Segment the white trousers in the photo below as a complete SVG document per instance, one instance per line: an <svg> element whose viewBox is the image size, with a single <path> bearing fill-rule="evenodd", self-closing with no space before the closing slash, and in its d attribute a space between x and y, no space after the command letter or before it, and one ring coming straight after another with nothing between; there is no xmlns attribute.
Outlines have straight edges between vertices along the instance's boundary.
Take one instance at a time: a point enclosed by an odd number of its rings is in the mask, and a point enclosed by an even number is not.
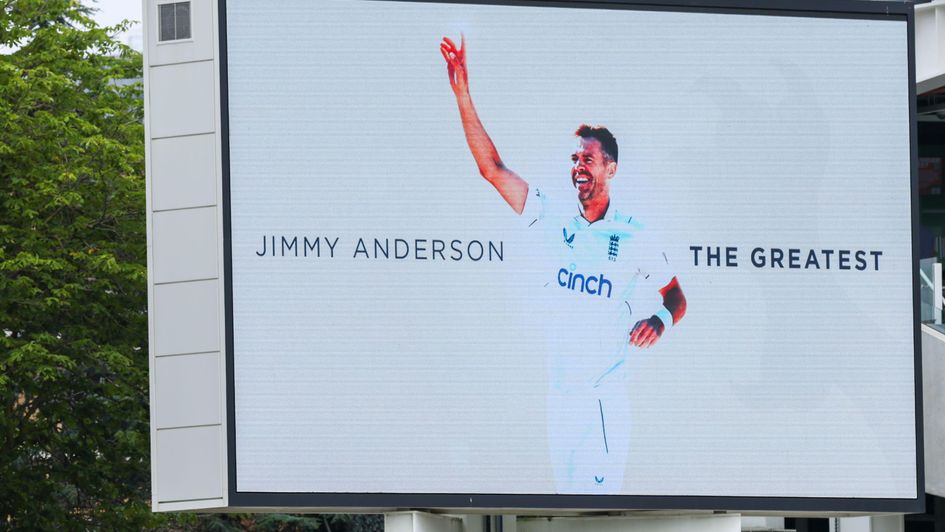
<svg viewBox="0 0 945 532"><path fill-rule="evenodd" d="M612 371L598 382L583 386L563 387L552 383L547 398L547 417L548 443L558 494L621 494L630 445L631 430L629 394L625 370L621 367Z"/></svg>

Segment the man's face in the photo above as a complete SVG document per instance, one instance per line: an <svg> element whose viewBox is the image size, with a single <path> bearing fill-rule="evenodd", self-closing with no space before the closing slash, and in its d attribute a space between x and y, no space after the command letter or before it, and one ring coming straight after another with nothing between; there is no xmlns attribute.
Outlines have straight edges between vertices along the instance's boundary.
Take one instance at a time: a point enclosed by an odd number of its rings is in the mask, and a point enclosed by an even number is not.
<svg viewBox="0 0 945 532"><path fill-rule="evenodd" d="M601 143L597 139L579 137L576 150L572 155L572 165L571 174L573 186L578 190L578 198L583 204L596 198L609 198L609 182L616 172L617 165L604 154Z"/></svg>

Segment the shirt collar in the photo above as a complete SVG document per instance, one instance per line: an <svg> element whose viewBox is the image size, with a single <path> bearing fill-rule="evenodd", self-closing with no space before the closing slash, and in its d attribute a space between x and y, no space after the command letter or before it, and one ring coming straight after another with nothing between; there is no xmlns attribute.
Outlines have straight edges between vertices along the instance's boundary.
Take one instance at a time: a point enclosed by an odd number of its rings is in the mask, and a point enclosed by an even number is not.
<svg viewBox="0 0 945 532"><path fill-rule="evenodd" d="M602 217L598 220L594 222L590 222L583 216L583 212L581 208L580 202L578 202L578 213L573 220L573 227L576 229L585 229L595 224L599 224L602 222L610 222L620 219L621 216L615 206L615 199L611 194L607 209Z"/></svg>

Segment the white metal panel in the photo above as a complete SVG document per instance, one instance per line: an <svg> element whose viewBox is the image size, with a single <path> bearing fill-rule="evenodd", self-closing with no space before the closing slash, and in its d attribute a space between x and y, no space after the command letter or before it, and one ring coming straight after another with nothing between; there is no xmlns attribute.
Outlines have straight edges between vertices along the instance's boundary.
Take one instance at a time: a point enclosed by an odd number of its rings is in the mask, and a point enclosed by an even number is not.
<svg viewBox="0 0 945 532"><path fill-rule="evenodd" d="M151 245L153 200L152 187L153 176L151 169L152 157L150 129L150 120L151 110L148 95L148 91L150 87L149 64L149 52L146 45L143 51L143 76L144 94L143 103L145 144L145 177L146 185L145 190L146 204L147 266L148 273L147 292L148 301L149 389L149 405L155 405L156 397L154 378L155 374L155 358L153 350L154 343L153 296L153 250ZM154 451L156 443L155 412L153 408L149 408L149 426L150 466L151 479L153 483L159 468ZM159 502L152 488L151 499L151 508L157 508ZM145 25L147 24L147 0L142 0ZM144 33L149 33L145 28Z"/></svg>
<svg viewBox="0 0 945 532"><path fill-rule="evenodd" d="M226 337L221 320L225 300L219 279L189 282L169 282L219 276L223 253L222 211L215 208L222 193L219 129L218 66L215 59L217 0L192 0L192 39L157 44L157 5L169 0L142 0L144 21L145 130L147 165L150 372L152 505L153 511L181 511L227 507L225 419L225 362L220 351ZM211 206L199 211L170 211Z"/></svg>
<svg viewBox="0 0 945 532"><path fill-rule="evenodd" d="M588 532L689 532L696 530L703 532L741 532L741 522L739 514L715 514L713 515L682 515L678 516L668 515L645 517L614 517L534 518L519 518L517 525L518 532L566 532L574 530L580 530Z"/></svg>
<svg viewBox="0 0 945 532"><path fill-rule="evenodd" d="M942 281L942 264L937 262L933 264L933 283L932 287L933 291L933 307L934 323L938 324L942 324L942 319L943 299L942 294L943 290Z"/></svg>
<svg viewBox="0 0 945 532"><path fill-rule="evenodd" d="M916 68L917 78L920 79L932 71L937 62L937 51L935 46L936 32L936 16L935 9L918 10L917 8L915 18L916 46Z"/></svg>
<svg viewBox="0 0 945 532"><path fill-rule="evenodd" d="M158 470L155 488L158 501L182 501L200 499L219 498L223 496L223 471L224 457L222 451L223 431L221 426L208 426L158 430L156 437L156 456L162 467Z"/></svg>
<svg viewBox="0 0 945 532"><path fill-rule="evenodd" d="M151 142L151 165L152 209L156 211L213 205L217 203L216 183L217 177L216 166L215 135L207 134L159 139Z"/></svg>
<svg viewBox="0 0 945 532"><path fill-rule="evenodd" d="M384 530L387 532L464 532L463 522L459 518L450 516L438 515L421 512L398 512L385 514Z"/></svg>
<svg viewBox="0 0 945 532"><path fill-rule="evenodd" d="M945 496L945 385L945 336L927 326L922 326L921 342L922 346L922 361L924 436L925 476L926 492L939 496Z"/></svg>
<svg viewBox="0 0 945 532"><path fill-rule="evenodd" d="M870 532L903 532L905 528L904 525L904 519L902 515L881 515L870 517Z"/></svg>
<svg viewBox="0 0 945 532"><path fill-rule="evenodd" d="M935 0L935 1L915 6L916 76L918 94L923 93L945 85L945 0Z"/></svg>
<svg viewBox="0 0 945 532"><path fill-rule="evenodd" d="M227 365L225 351L227 333L224 319L215 330L221 348L220 369L218 383L220 392L219 397L221 405L221 437L219 442L223 465L219 477L224 494L223 507L228 504L228 443L227 436L228 432L226 411L227 403ZM226 299L223 287L226 280L225 272L224 245L226 237L224 233L224 208L217 209L217 256L220 267L217 296L217 308L220 316L226 316ZM217 193L215 197L221 202L224 196L223 187L223 157L221 137L216 135L211 149L214 157L214 186ZM216 105L220 105L221 83L220 58L213 60L213 70L212 89ZM212 4L211 21L212 42L214 47L219 45L217 38L220 34L218 11L220 7L218 0L209 0ZM214 113L214 130L222 133L223 129L221 111L217 106Z"/></svg>
<svg viewBox="0 0 945 532"><path fill-rule="evenodd" d="M758 516L742 516L741 521L741 528L743 532L747 531L778 530L784 529L784 517Z"/></svg>
<svg viewBox="0 0 945 532"><path fill-rule="evenodd" d="M870 519L867 515L862 517L841 517L831 520L830 525L830 532L870 532Z"/></svg>
<svg viewBox="0 0 945 532"><path fill-rule="evenodd" d="M223 507L228 505L229 460L228 451L227 394L228 385L227 378L227 363L225 351L227 344L227 333L224 318L216 329L218 342L221 347L219 381L221 412L221 431L220 448L223 466L220 472L220 480L224 490ZM223 132L222 111L218 106L214 113L214 131L221 133L215 136L212 148L214 160L214 182L215 196L222 205L224 195L223 170L223 149L221 136ZM218 243L216 251L220 267L217 300L217 308L220 316L226 316L226 291L222 288L227 281L225 265L224 243L227 237L224 233L224 208L218 208L217 213L217 227ZM210 0L212 4L211 22L214 48L222 44L217 41L222 32L218 25L220 4L218 0ZM214 71L212 90L214 95L215 103L219 106L221 102L221 70L220 57L213 61Z"/></svg>
<svg viewBox="0 0 945 532"><path fill-rule="evenodd" d="M177 512L197 510L204 510L209 512L216 511L225 511L226 503L226 499L221 496L216 498L204 499L176 502L154 503L153 510L157 512Z"/></svg>
<svg viewBox="0 0 945 532"><path fill-rule="evenodd" d="M181 40L158 42L158 5L177 2L181 0L147 0L145 7L148 22L151 26L147 32L147 46L149 53L149 64L153 66L213 59L214 55L214 35L213 31L215 24L212 13L212 0L191 0L191 38Z"/></svg>
<svg viewBox="0 0 945 532"><path fill-rule="evenodd" d="M199 62L170 65L150 68L150 87L149 94L151 109L150 123L152 138L157 138L205 133L209 133L215 131L214 61Z"/></svg>
<svg viewBox="0 0 945 532"><path fill-rule="evenodd" d="M154 335L152 350L154 356L215 351L220 351L219 288L219 280L209 280L184 283L157 285L153 288L153 311Z"/></svg>
<svg viewBox="0 0 945 532"><path fill-rule="evenodd" d="M218 278L217 248L218 244L216 207L201 208L158 212L153 214L152 243L154 252L153 275L153 282L161 283Z"/></svg>
<svg viewBox="0 0 945 532"><path fill-rule="evenodd" d="M156 403L153 407L156 413L154 422L157 429L218 424L222 422L221 356L219 352L162 357L156 359L155 368Z"/></svg>

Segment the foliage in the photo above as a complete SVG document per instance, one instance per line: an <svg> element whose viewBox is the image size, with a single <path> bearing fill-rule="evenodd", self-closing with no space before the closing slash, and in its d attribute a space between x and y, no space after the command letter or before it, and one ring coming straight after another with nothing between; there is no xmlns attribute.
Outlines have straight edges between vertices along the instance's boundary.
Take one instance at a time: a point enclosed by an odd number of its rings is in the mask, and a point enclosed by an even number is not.
<svg viewBox="0 0 945 532"><path fill-rule="evenodd" d="M353 515L351 524L352 532L384 532L384 522L383 515L371 514L361 514L359 515Z"/></svg>
<svg viewBox="0 0 945 532"><path fill-rule="evenodd" d="M194 529L209 532L233 532L245 530L257 532L383 532L383 516L370 514L358 515L335 514L315 515L265 514L253 515L254 514L236 515L210 515L200 516L198 524Z"/></svg>
<svg viewBox="0 0 945 532"><path fill-rule="evenodd" d="M0 6L0 233L0 459L0 526L30 529L142 528L154 524L148 501L146 262L141 83L128 83L141 77L141 56L109 37L121 28L97 28L87 8L71 0L4 0Z"/></svg>

